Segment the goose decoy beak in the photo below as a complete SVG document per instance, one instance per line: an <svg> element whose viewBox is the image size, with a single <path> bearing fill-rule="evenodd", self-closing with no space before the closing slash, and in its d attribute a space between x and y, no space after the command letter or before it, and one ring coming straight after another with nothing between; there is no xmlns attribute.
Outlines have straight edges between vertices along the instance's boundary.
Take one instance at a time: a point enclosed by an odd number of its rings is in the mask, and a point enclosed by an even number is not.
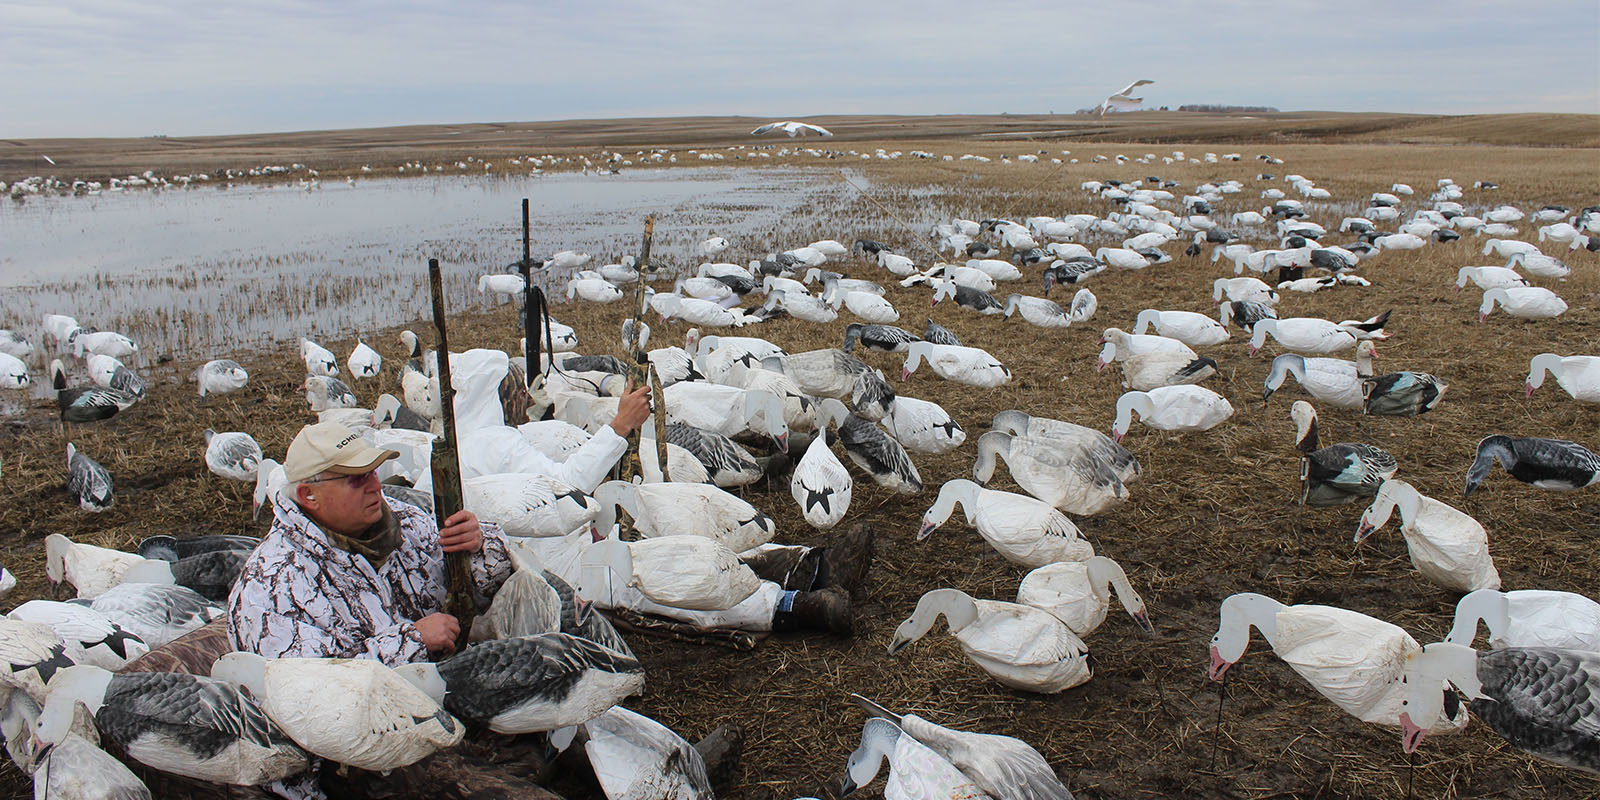
<svg viewBox="0 0 1600 800"><path fill-rule="evenodd" d="M1355 535L1353 540L1355 544L1359 544L1375 530L1374 526L1364 519L1362 519L1358 527L1358 530Z"/></svg>
<svg viewBox="0 0 1600 800"><path fill-rule="evenodd" d="M889 655L895 655L909 645L912 640L900 637L898 633L888 646L887 651Z"/></svg>
<svg viewBox="0 0 1600 800"><path fill-rule="evenodd" d="M1226 661L1221 657L1219 649L1214 644L1210 649L1210 663L1208 671L1208 676L1210 680L1216 681L1221 680L1231 666L1230 662Z"/></svg>
<svg viewBox="0 0 1600 800"><path fill-rule="evenodd" d="M1155 631L1153 624L1149 617L1148 612L1144 610L1140 610L1131 614L1135 622L1148 634L1154 635Z"/></svg>
<svg viewBox="0 0 1600 800"><path fill-rule="evenodd" d="M924 518L920 524L918 532L916 537L919 541L924 539L937 529L938 525Z"/></svg>
<svg viewBox="0 0 1600 800"><path fill-rule="evenodd" d="M1410 754L1416 751L1427 734L1426 730L1414 724L1411 719L1408 712L1402 711L1399 716L1402 728L1402 746L1403 752Z"/></svg>

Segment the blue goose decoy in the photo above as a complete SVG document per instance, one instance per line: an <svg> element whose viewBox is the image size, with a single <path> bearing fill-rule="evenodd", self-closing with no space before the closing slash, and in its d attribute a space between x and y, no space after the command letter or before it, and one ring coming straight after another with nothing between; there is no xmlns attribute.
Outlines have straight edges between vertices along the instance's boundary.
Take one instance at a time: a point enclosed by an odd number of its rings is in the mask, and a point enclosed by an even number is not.
<svg viewBox="0 0 1600 800"><path fill-rule="evenodd" d="M57 358L51 362L52 382L57 394L57 402L60 418L65 423L93 422L108 419L138 402L139 396L115 389L105 388L90 388L68 389L64 367Z"/></svg>
<svg viewBox="0 0 1600 800"><path fill-rule="evenodd" d="M946 328L935 323L929 318L922 338L927 341L940 344L960 346L961 342L957 336Z"/></svg>
<svg viewBox="0 0 1600 800"><path fill-rule="evenodd" d="M550 731L586 722L644 687L644 666L630 654L615 651L594 642L563 632L479 642L443 662L408 664L396 669L462 720L506 734Z"/></svg>
<svg viewBox="0 0 1600 800"><path fill-rule="evenodd" d="M1571 491L1592 485L1600 480L1600 456L1573 441L1535 437L1515 438L1499 434L1484 437L1478 444L1475 458L1467 472L1465 494L1470 495L1487 476L1494 462L1498 461L1512 477L1541 489L1557 491Z"/></svg>
<svg viewBox="0 0 1600 800"><path fill-rule="evenodd" d="M37 737L47 745L64 739L78 702L88 707L102 736L118 744L131 758L159 770L210 782L237 785L256 785L282 779L308 769L309 757L270 719L257 703L224 681L185 673L163 672L112 673L98 667L81 665L64 669L51 682L49 695L41 712Z"/></svg>
<svg viewBox="0 0 1600 800"><path fill-rule="evenodd" d="M1441 400L1449 387L1432 374L1422 372L1400 371L1362 379L1361 388L1363 395L1363 413L1370 415L1395 416L1414 416L1433 410Z"/></svg>
<svg viewBox="0 0 1600 800"><path fill-rule="evenodd" d="M858 341L869 349L881 352L904 352L909 344L923 338L896 326L888 325L852 323L847 325L841 350L846 353L852 352Z"/></svg>
<svg viewBox="0 0 1600 800"><path fill-rule="evenodd" d="M85 511L99 512L110 508L114 502L113 484L109 472L97 462L77 450L70 442L67 447L68 465L67 489Z"/></svg>
<svg viewBox="0 0 1600 800"><path fill-rule="evenodd" d="M218 551L242 551L247 554L257 547L261 540L257 537L238 535L207 535L180 539L169 535L154 535L146 538L140 542L136 552L142 557L173 562Z"/></svg>
<svg viewBox="0 0 1600 800"><path fill-rule="evenodd" d="M196 371L195 378L198 385L199 394L202 399L208 394L223 394L239 390L248 382L248 372L235 361L226 359L211 360Z"/></svg>
<svg viewBox="0 0 1600 800"><path fill-rule="evenodd" d="M1444 679L1470 699L1469 709L1513 745L1538 757L1600 775L1600 653L1554 648L1510 648L1481 652L1466 646L1441 642L1430 644L1406 657L1403 679L1407 691L1400 715L1403 750L1414 753L1448 701L1438 682Z"/></svg>
<svg viewBox="0 0 1600 800"><path fill-rule="evenodd" d="M1314 408L1304 401L1296 401L1291 408L1291 415L1297 426L1297 449L1304 454L1301 461L1302 505L1327 506L1345 504L1364 497L1374 497L1382 483L1397 473L1397 462L1393 455L1379 448L1363 443L1340 443L1318 449L1317 417Z"/></svg>
<svg viewBox="0 0 1600 800"><path fill-rule="evenodd" d="M920 492L923 486L919 473L903 446L870 420L852 413L838 426L839 439L852 461L868 472L879 485L901 493L912 494Z"/></svg>

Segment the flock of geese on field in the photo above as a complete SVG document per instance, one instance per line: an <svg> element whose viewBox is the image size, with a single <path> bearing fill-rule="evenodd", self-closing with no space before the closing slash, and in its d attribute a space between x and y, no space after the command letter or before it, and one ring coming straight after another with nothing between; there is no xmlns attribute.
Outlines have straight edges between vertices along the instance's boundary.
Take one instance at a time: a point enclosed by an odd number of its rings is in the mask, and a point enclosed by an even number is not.
<svg viewBox="0 0 1600 800"><path fill-rule="evenodd" d="M1329 193L1297 174L1283 180L1308 201L1294 200L1262 174L1264 208L1211 219L1243 182L1204 183L1180 198L1161 179L1088 181L1080 189L1117 205L1113 214L948 221L932 228L939 261L926 265L882 242L821 240L741 265L718 260L732 245L718 236L699 244L700 267L647 299L659 317L692 325L683 345L648 349L649 327L624 324L623 344L646 350L667 406L643 430L647 457L664 437L665 464L645 457L643 483L606 482L588 491L528 470L536 454L561 462L615 415L626 366L613 356L579 354L576 331L550 319L538 365L495 349L450 353L466 507L510 533L517 571L486 616L488 636L445 662L390 669L377 662L224 656L207 676L123 670L130 663L216 618L255 539L151 537L133 554L47 537L46 574L75 588L76 601L28 600L0 621L1 720L9 752L49 797L137 797L136 778L94 744L105 738L148 767L219 783L258 784L297 774L315 757L372 770L396 769L459 741L469 723L504 733L546 732L562 747L580 730L607 796L710 797L705 768L692 748L666 728L617 704L643 687L644 668L615 630L582 599L612 581L628 585L644 609L689 612L704 626L731 625L760 584L737 556L772 542L778 524L728 490L787 473L798 516L815 529L833 528L848 513L854 479L834 445L875 484L910 495L926 487L912 455L945 453L966 443L967 431L938 404L899 393L918 368L977 390L1009 383L1014 369L929 319L919 333L904 328L881 280L928 291L928 301L1050 329L1088 323L1099 305L1087 283L1105 270L1140 270L1174 260L1165 246L1235 267L1211 284L1218 317L1154 307L1101 334L1098 368L1119 364L1125 387L1109 431L1005 410L977 438L973 475L943 481L916 534L926 539L956 512L1006 560L1027 569L1013 603L940 587L923 594L888 645L899 654L944 621L968 660L999 683L1026 692L1057 693L1092 678L1087 637L1104 622L1114 598L1146 632L1155 628L1129 574L1082 537L1072 518L1102 513L1129 500L1141 470L1122 442L1137 421L1158 431L1204 431L1225 423L1235 409L1203 383L1219 369L1202 351L1226 345L1241 327L1251 355L1276 341L1263 399L1293 378L1319 404L1373 415L1416 416L1437 408L1450 387L1431 373L1373 369L1390 311L1340 321L1279 315L1288 294L1368 285L1360 267L1472 235L1510 236L1531 215L1541 241L1583 248L1600 229L1600 209L1494 207L1474 216L1447 178L1404 219L1414 189L1399 183L1340 224L1344 245L1307 215ZM1353 611L1241 593L1225 599L1211 647L1210 677L1219 680L1246 651L1252 627L1318 692L1362 721L1399 728L1408 753L1426 737L1460 730L1474 713L1514 745L1554 762L1600 773L1600 603L1573 592L1502 590L1482 524L1400 479L1395 456L1365 442L1322 443L1313 405L1292 403L1304 505L1367 503L1354 538L1359 542L1395 515L1419 575L1461 595L1450 636L1425 647L1396 625ZM1071 795L1040 753L1015 738L952 729L857 698L871 716L846 764L845 794L874 781L888 764L885 797L1064 798ZM306 338L299 342L309 409L403 455L381 468L388 494L431 509L429 451L441 429L437 356L406 331L398 391L361 407L355 388L382 374L383 358L363 341L344 359ZM73 388L61 357L48 364L63 427L107 420L142 401L146 381L118 360L138 352L127 338L48 313L44 335L77 360L93 385ZM1480 250L1506 263L1460 267L1454 284L1483 290L1479 313L1552 321L1568 307L1544 282L1564 279L1571 269L1530 242L1488 237ZM1575 441L1494 434L1483 437L1466 473L1465 493L1479 489L1497 461L1513 478L1543 490L1574 491L1600 482L1600 456ZM285 486L283 472L249 433L204 431L205 463L220 478L254 483L257 510ZM565 250L543 264L572 278L553 290L576 302L615 303L640 276L631 259L590 269L589 255ZM1600 355L1529 353L1528 394L1550 377L1578 403L1600 403ZM800 352L746 333L780 314L824 325L848 313L840 347ZM115 502L110 472L69 443L67 488L86 512ZM236 361L214 360L195 371L200 398L241 390L250 378ZM25 388L33 345L0 330L0 386ZM904 355L899 386L855 354L858 348ZM478 292L522 296L521 276L488 274ZM1000 460L1024 494L987 489ZM621 506L642 538L625 542L614 525ZM1065 307L1049 297L1056 285L1075 291ZM1488 628L1487 650L1473 649L1480 621ZM1085 240L1122 240L1091 251Z"/></svg>

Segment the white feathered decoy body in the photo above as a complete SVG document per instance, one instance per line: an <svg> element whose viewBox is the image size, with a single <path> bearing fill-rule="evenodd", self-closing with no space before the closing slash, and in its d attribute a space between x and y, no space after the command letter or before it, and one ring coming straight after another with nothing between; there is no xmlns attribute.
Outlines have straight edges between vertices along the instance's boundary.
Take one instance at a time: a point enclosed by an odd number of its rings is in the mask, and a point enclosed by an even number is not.
<svg viewBox="0 0 1600 800"><path fill-rule="evenodd" d="M1083 538L1075 524L1052 505L1033 497L982 488L971 480L953 479L943 485L935 502L923 515L917 537L923 540L948 519L957 504L961 505L966 519L993 548L1008 561L1029 567L1036 567L1060 561L1082 561L1094 556L1093 545Z"/></svg>
<svg viewBox="0 0 1600 800"><path fill-rule="evenodd" d="M1052 694L1083 683L1093 677L1085 644L1050 613L1026 605L990 600L977 600L956 589L939 589L924 593L911 617L900 624L888 649L893 655L929 632L939 616L943 615L966 656L1004 686L1026 691Z"/></svg>

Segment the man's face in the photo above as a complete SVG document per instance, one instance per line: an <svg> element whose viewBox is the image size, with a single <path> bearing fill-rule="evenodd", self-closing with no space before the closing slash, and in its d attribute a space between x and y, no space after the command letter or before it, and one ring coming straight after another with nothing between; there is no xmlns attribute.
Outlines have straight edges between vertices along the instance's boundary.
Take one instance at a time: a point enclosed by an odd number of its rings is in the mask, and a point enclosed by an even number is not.
<svg viewBox="0 0 1600 800"><path fill-rule="evenodd" d="M297 490L297 500L314 520L333 531L345 535L358 534L381 519L384 502L379 481L374 470L358 476L347 476L326 472L319 475L315 481L302 484Z"/></svg>

